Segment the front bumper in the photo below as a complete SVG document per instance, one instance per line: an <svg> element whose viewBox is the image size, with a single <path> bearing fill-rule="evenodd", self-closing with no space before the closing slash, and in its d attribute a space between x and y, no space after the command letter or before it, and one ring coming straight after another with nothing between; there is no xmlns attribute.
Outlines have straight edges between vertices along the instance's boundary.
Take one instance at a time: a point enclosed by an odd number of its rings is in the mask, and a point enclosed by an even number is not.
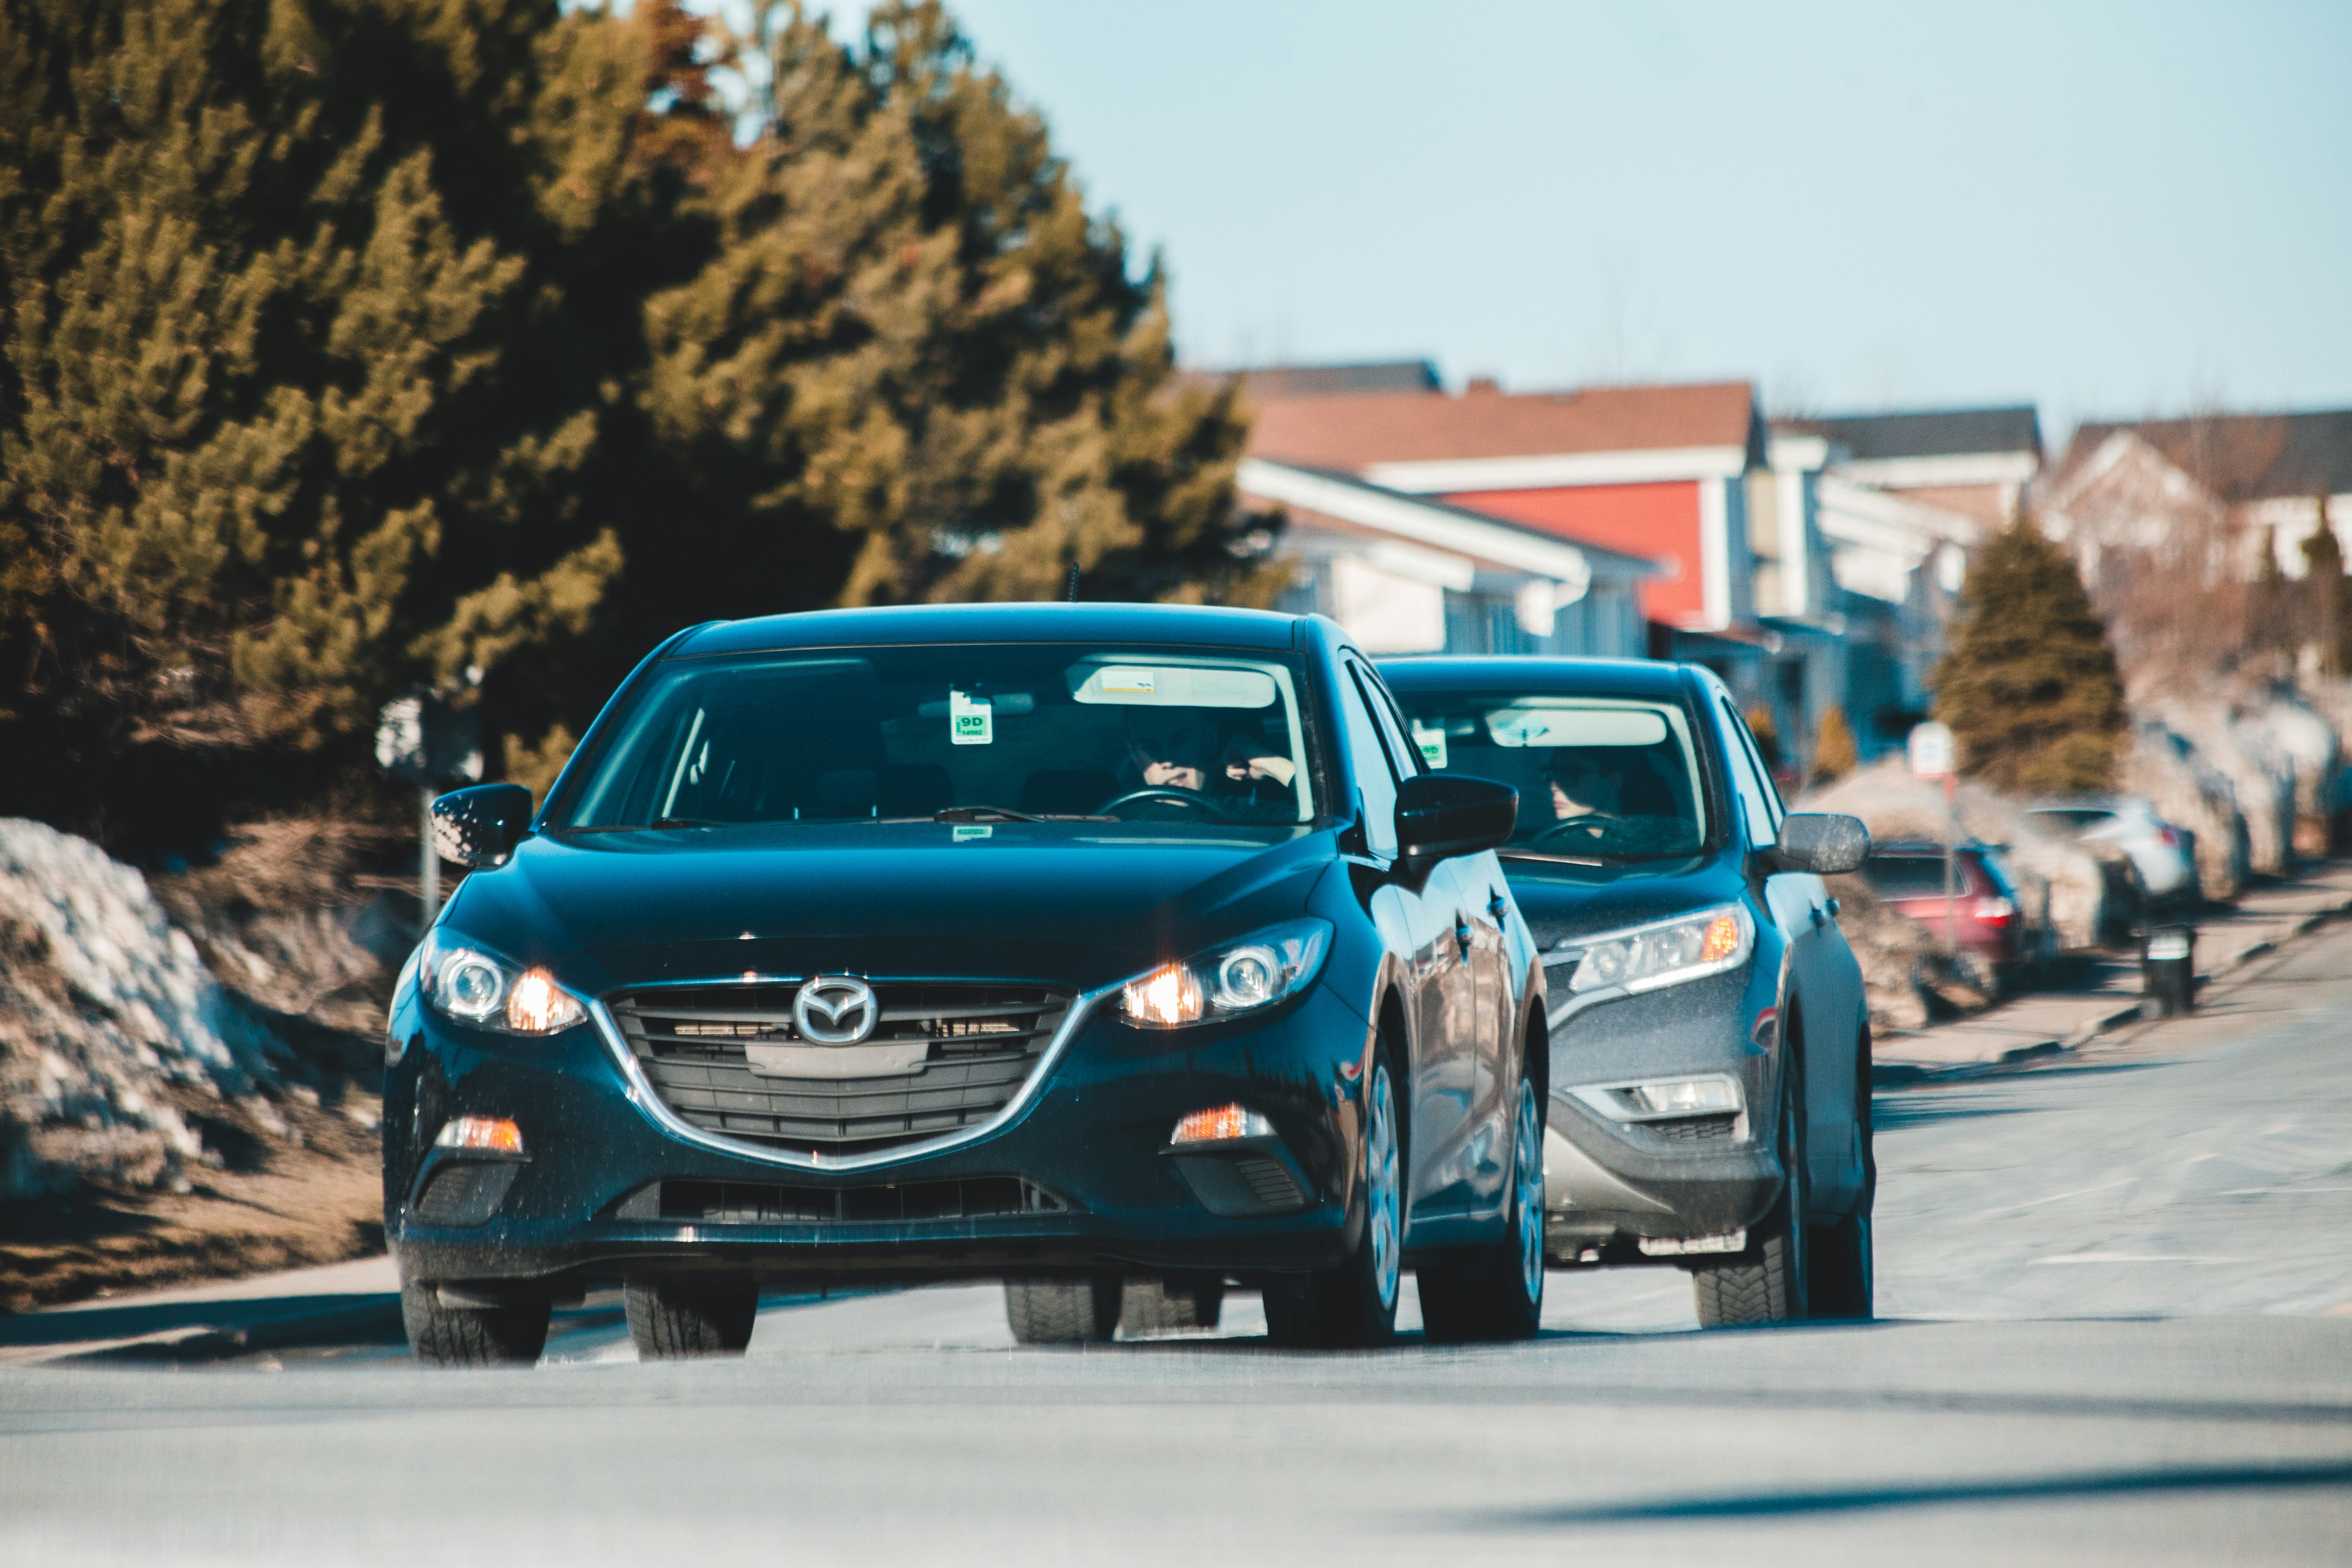
<svg viewBox="0 0 2352 1568"><path fill-rule="evenodd" d="M950 1148L854 1170L808 1168L678 1135L643 1098L594 1025L537 1040L466 1028L410 1003L392 1021L405 1049L386 1076L385 1228L406 1277L418 1280L563 1283L709 1268L813 1284L969 1278L1111 1268L1283 1274L1337 1263L1351 1245L1356 1110L1370 1026L1328 986L1319 984L1265 1019L1171 1033L1137 1030L1099 1007L1077 1024L1034 1089L1000 1128ZM1273 1161L1297 1194L1286 1212L1240 1215L1166 1147L1171 1125L1185 1113L1236 1099L1268 1116L1277 1134L1245 1152ZM525 1157L470 1190L498 1189L478 1224L449 1223L454 1205L424 1203L448 1166L488 1157L431 1146L439 1127L458 1114L513 1118L522 1131Z"/></svg>
<svg viewBox="0 0 2352 1568"><path fill-rule="evenodd" d="M1550 1102L1546 1141L1547 1251L1558 1263L1639 1261L1639 1238L1695 1238L1738 1231L1760 1220L1778 1196L1782 1180L1771 1117L1758 1110L1778 1103L1778 1039L1770 1023L1778 985L1770 969L1753 963L1743 970L1583 1007L1553 1025L1550 1035ZM1579 1086L1715 1073L1737 1079L1746 1109L1736 1117L1690 1118L1686 1123L1626 1123L1601 1114L1570 1091Z"/></svg>

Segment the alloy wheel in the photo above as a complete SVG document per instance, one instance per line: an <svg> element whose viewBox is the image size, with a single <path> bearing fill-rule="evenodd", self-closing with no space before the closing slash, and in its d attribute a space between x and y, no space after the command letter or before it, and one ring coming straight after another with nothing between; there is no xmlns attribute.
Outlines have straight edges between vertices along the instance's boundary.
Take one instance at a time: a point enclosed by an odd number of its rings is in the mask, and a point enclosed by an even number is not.
<svg viewBox="0 0 2352 1568"><path fill-rule="evenodd" d="M1542 1133L1538 1119L1536 1091L1532 1082L1522 1081L1517 1107L1514 1169L1515 1201L1523 1287L1528 1300L1538 1300L1543 1287L1545 1228L1545 1184L1542 1153Z"/></svg>
<svg viewBox="0 0 2352 1568"><path fill-rule="evenodd" d="M1367 1239L1370 1247L1373 1279L1383 1308L1396 1301L1401 1279L1401 1249L1399 1244L1399 1171L1392 1091L1385 1065L1376 1065L1370 1090L1370 1115L1366 1151Z"/></svg>

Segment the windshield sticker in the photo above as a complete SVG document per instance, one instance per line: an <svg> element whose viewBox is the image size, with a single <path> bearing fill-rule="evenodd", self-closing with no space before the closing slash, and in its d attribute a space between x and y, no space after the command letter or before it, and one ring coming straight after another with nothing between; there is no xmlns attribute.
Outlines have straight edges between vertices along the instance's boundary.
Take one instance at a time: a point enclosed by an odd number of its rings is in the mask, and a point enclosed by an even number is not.
<svg viewBox="0 0 2352 1568"><path fill-rule="evenodd" d="M1423 728L1416 724L1412 730L1412 738L1428 767L1434 770L1444 770L1447 766L1447 747L1445 732L1442 728Z"/></svg>
<svg viewBox="0 0 2352 1568"><path fill-rule="evenodd" d="M1658 744L1666 739L1667 727L1664 717L1654 710L1628 709L1546 707L1516 707L1489 711L1485 721L1496 744L1506 747L1551 747L1572 746L1642 747Z"/></svg>
<svg viewBox="0 0 2352 1568"><path fill-rule="evenodd" d="M951 689L950 694L949 711L951 743L958 745L984 745L992 743L992 705L988 699Z"/></svg>
<svg viewBox="0 0 2352 1568"><path fill-rule="evenodd" d="M952 830L952 841L958 843L973 840L985 840L992 836L992 827L985 825L955 825Z"/></svg>
<svg viewBox="0 0 2352 1568"><path fill-rule="evenodd" d="M1111 667L1101 669L1098 681L1098 689L1106 693L1130 694L1150 694L1156 690L1156 672L1150 669L1127 667Z"/></svg>
<svg viewBox="0 0 2352 1568"><path fill-rule="evenodd" d="M1079 704L1264 710L1276 702L1277 690L1274 679L1262 670L1234 667L1168 665L1151 667L1080 664L1067 670L1073 700Z"/></svg>

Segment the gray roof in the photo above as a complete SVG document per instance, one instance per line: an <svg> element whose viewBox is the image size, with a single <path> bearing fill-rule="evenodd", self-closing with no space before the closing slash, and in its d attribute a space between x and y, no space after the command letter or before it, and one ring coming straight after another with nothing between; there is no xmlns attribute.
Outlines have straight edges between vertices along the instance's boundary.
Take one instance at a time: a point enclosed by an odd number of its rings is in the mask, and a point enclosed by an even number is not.
<svg viewBox="0 0 2352 1568"><path fill-rule="evenodd" d="M1441 391L1443 385L1433 363L1426 360L1187 370L1177 373L1182 381L1218 385L1239 376L1245 395L1259 402L1360 394Z"/></svg>
<svg viewBox="0 0 2352 1568"><path fill-rule="evenodd" d="M2352 493L2352 409L2288 414L2225 415L2129 423L2087 423L2078 427L2067 449L2066 468L2084 460L2114 432L2131 430L2225 502Z"/></svg>
<svg viewBox="0 0 2352 1568"><path fill-rule="evenodd" d="M2031 453L2038 458L2042 450L2035 406L2026 405L2002 407L1916 411L1775 419L1771 423L1775 433L1817 435L1846 448L1855 461L1997 453Z"/></svg>

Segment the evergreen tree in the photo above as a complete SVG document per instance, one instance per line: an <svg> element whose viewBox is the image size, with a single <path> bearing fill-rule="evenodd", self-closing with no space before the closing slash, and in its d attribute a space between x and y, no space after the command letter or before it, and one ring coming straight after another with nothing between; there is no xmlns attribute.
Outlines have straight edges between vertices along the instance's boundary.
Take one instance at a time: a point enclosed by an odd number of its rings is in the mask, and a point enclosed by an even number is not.
<svg viewBox="0 0 2352 1568"><path fill-rule="evenodd" d="M2111 786L2126 723L2115 654L2071 560L2022 512L1979 552L1962 595L1962 618L1953 647L1937 668L1935 715L1953 729L1964 771L2000 789L2022 794L2102 790Z"/></svg>
<svg viewBox="0 0 2352 1568"><path fill-rule="evenodd" d="M1858 752L1854 736L1841 706L1833 704L1825 710L1818 723L1811 766L1811 783L1818 785L1852 773L1858 763Z"/></svg>
<svg viewBox="0 0 2352 1568"><path fill-rule="evenodd" d="M2304 590L2309 608L2302 619L2307 628L2309 640L2318 652L2322 673L2333 679L2352 668L2352 578L2347 578L2344 553L2327 519L2326 496L2316 498L2316 526L2301 548L2307 565Z"/></svg>

